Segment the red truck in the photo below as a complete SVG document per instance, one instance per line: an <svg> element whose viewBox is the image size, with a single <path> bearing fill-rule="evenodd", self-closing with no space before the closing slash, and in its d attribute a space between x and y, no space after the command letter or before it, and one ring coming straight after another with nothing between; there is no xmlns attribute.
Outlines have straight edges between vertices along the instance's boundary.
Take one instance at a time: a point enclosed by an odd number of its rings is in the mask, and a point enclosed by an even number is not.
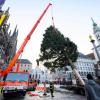
<svg viewBox="0 0 100 100"><path fill-rule="evenodd" d="M0 83L2 86L3 87L2 92L4 97L6 97L10 94L14 94L15 93L25 96L27 89L28 91L29 83L29 73L25 72L11 72L8 74L7 75Z"/></svg>

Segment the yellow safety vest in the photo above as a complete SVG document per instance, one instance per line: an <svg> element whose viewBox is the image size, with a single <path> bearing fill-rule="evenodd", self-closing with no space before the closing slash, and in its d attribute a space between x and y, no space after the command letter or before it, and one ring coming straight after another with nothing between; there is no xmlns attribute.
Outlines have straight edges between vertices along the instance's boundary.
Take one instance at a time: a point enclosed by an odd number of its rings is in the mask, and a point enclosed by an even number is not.
<svg viewBox="0 0 100 100"><path fill-rule="evenodd" d="M0 95L2 92L2 88L4 87L0 86Z"/></svg>

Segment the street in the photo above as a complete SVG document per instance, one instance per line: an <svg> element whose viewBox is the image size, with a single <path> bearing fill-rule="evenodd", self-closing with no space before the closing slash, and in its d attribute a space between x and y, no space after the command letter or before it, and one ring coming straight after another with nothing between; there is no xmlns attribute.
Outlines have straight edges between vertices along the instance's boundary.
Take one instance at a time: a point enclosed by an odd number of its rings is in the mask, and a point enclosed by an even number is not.
<svg viewBox="0 0 100 100"><path fill-rule="evenodd" d="M4 99L3 98L1 95L0 100L85 100L87 99L83 96L82 96L75 94L70 93L64 94L66 93L55 92L54 95L55 97L52 98L50 95L48 96L41 97L37 96L29 96L28 94L24 97L11 97Z"/></svg>

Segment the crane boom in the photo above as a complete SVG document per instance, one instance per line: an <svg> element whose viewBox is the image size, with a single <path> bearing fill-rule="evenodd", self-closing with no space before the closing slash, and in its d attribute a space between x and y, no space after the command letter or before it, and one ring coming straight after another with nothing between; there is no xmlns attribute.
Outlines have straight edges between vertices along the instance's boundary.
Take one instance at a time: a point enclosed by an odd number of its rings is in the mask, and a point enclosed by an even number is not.
<svg viewBox="0 0 100 100"><path fill-rule="evenodd" d="M39 23L45 14L48 9L52 4L50 2L39 18L36 22L35 24L29 33L26 37L21 46L13 58L10 62L7 67L1 74L1 76L4 76L9 73L14 66L18 59L18 58L23 51L25 47L29 40L30 40L31 36L37 27Z"/></svg>

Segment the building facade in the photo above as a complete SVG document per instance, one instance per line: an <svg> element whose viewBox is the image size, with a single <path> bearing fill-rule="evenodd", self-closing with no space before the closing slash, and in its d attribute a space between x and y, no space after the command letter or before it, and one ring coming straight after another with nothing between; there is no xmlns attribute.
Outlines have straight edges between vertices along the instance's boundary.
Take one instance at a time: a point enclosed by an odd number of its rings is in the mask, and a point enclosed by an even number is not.
<svg viewBox="0 0 100 100"><path fill-rule="evenodd" d="M17 63L15 65L12 70L12 71L16 72L17 71L23 72L27 72L31 73L32 71L32 63L27 59L18 59Z"/></svg>
<svg viewBox="0 0 100 100"><path fill-rule="evenodd" d="M15 28L14 32L11 32L11 30L9 30L10 26L10 23L7 23L10 15L9 12L9 7L6 11L2 10L2 7L5 2L5 0L1 0L0 3L0 19L1 17L0 24L0 69L3 70L6 68L9 63L9 62L14 56L16 52L17 40L18 32L17 25Z"/></svg>
<svg viewBox="0 0 100 100"><path fill-rule="evenodd" d="M86 79L88 73L89 74L93 74L91 75L95 76L94 66L95 62L95 60L89 57L88 56L81 53L80 52L76 62L73 64L75 65L77 70L82 78L85 79ZM73 79L74 77L72 70L70 66L66 66L66 68L61 69L63 70L58 70L56 71L57 75L57 78L61 80L61 81L65 78L66 81L69 81Z"/></svg>
<svg viewBox="0 0 100 100"><path fill-rule="evenodd" d="M81 53L80 52L77 60L75 63L76 68L81 76L82 78L86 78L87 74L91 74L91 75L95 76L94 65L96 63L94 59L88 57L88 56Z"/></svg>
<svg viewBox="0 0 100 100"><path fill-rule="evenodd" d="M40 66L36 66L33 70L32 68L32 76L33 76L35 80L40 80L41 84L43 82L49 82L51 78L49 77L51 77L48 69L41 65L42 66L38 65Z"/></svg>

